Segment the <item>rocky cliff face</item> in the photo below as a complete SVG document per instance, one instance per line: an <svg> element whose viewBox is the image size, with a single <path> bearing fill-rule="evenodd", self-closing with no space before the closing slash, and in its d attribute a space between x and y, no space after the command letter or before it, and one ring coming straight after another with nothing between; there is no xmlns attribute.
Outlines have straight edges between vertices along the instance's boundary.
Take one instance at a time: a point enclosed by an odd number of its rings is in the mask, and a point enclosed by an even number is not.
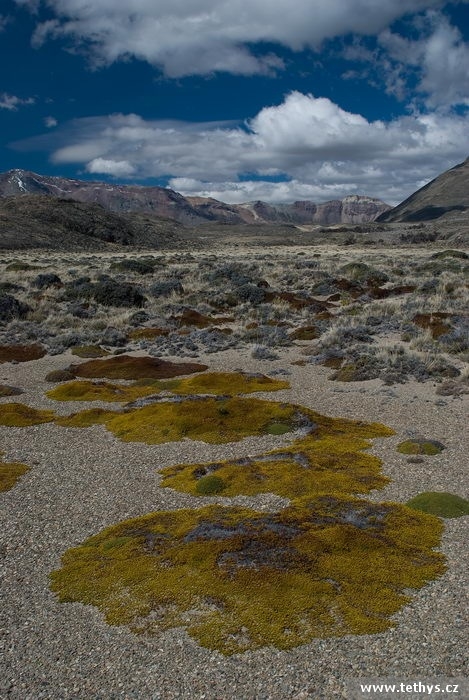
<svg viewBox="0 0 469 700"><path fill-rule="evenodd" d="M446 171L417 191L399 205L380 215L377 221L384 222L396 222L427 221L452 218L458 216L466 217L469 212L469 158L462 163Z"/></svg>
<svg viewBox="0 0 469 700"><path fill-rule="evenodd" d="M209 222L219 222L228 224L259 223L284 224L311 224L328 225L346 223L363 223L372 221L390 207L380 200L355 195L321 204L305 201L299 201L292 204L273 205L260 201L236 205L227 204L214 199L198 197L186 197L168 188L113 184L44 176L21 170L12 170L0 175L0 197L15 197L29 194L46 195L62 199L69 199L90 204L99 204L109 211L121 214L136 212L177 221L187 226L195 226Z"/></svg>

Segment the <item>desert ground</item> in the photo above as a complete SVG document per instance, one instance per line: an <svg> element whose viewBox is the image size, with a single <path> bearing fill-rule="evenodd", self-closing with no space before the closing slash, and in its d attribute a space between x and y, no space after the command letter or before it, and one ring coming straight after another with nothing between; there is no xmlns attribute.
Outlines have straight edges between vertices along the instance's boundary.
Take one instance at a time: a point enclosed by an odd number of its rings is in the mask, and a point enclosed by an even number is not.
<svg viewBox="0 0 469 700"><path fill-rule="evenodd" d="M462 243L427 239L416 226L393 244L346 231L327 244L320 240L269 246L256 240L217 241L210 235L178 250L97 252L1 251L0 340L0 432L4 488L0 495L2 580L0 697L13 699L125 699L290 700L383 697L356 693L356 683L373 679L463 683L467 675L467 497L469 374L469 255ZM332 460L328 468L338 474L347 460L361 470L361 486L334 486L334 502L354 505L354 514L368 510L376 520L314 520L314 538L327 529L336 569L345 556L359 557L341 579L322 575L323 600L334 600L334 612L326 608L320 625L306 605L301 622L293 620L297 599L295 585L317 560L326 572L332 561L319 552L293 575L282 557L305 531L300 521L265 555L246 544L247 511L253 511L279 539L281 512L312 513L310 498L326 498L328 491L295 492L295 484L282 487L284 475L272 474L278 490L240 481L234 468L284 453L303 440L314 450L315 430L324 430ZM220 578L237 586L245 573L253 588L243 592L256 609L256 594L276 593L291 604L291 632L288 609L259 597L259 619L271 606L271 619L257 629L254 613L240 629L219 638L215 623L212 639L198 627L198 619L223 619L231 603L214 601L197 609L202 590L188 602L189 579L175 580L174 590L140 608L136 601L146 583L138 573L151 564L164 577L179 564L177 546L164 558L154 546L155 537L175 541L179 512L193 518L204 507L218 547L227 533L215 518L232 511L243 523L227 527L238 536L234 569L222 566L206 586L216 591ZM174 374L108 375L101 364L122 358L151 358ZM100 552L122 547L121 554L101 554L97 565L87 539L129 520L125 538L113 533ZM371 577L370 541L357 550L355 539L376 537L389 554L383 575ZM148 514L164 513L169 526L143 546L139 522ZM442 495L443 517L402 505L428 492ZM151 435L145 421L168 405L169 432ZM194 471L176 487L168 467L205 464L199 483ZM113 556L130 563L130 577L102 579ZM393 547L405 529L385 530L407 518L423 538L417 566L417 543L407 534ZM361 578L378 602L371 613L358 593ZM355 428L369 441L335 451ZM74 553L85 556L85 564L67 577L55 574L74 564ZM222 417L218 433L209 415L200 429L203 411L214 407ZM170 421L178 406L186 410L184 427ZM215 373L203 388L192 378ZM186 534L184 543L195 540L196 527ZM302 553L313 551L311 541L304 539ZM367 425L383 425L373 437ZM261 376L266 385L248 388Z"/></svg>

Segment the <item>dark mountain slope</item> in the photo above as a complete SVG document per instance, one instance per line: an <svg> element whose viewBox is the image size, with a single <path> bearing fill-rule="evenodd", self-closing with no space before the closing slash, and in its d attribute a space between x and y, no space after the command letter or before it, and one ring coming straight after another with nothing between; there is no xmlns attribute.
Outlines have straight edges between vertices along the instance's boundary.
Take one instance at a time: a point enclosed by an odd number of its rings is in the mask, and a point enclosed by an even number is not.
<svg viewBox="0 0 469 700"><path fill-rule="evenodd" d="M469 158L462 163L443 173L420 189L396 207L382 214L376 219L380 222L396 222L429 221L443 218L447 219L464 213L469 214Z"/></svg>
<svg viewBox="0 0 469 700"><path fill-rule="evenodd" d="M143 215L123 216L107 211L100 204L89 204L41 195L25 195L21 197L11 197L0 199L0 249L11 249L45 248L59 250L100 250L132 246L155 248L176 244L180 240L178 232L182 227L173 221L155 219Z"/></svg>

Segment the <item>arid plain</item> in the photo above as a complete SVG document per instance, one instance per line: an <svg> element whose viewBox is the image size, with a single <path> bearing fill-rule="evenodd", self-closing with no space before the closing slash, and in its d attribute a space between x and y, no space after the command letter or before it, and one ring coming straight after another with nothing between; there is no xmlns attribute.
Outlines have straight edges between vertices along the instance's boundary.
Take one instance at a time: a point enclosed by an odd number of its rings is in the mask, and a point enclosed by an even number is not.
<svg viewBox="0 0 469 700"><path fill-rule="evenodd" d="M467 423L469 395L468 255L463 238L449 229L446 238L432 236L433 226L408 225L397 227L349 227L317 233L297 232L291 241L268 241L241 234L225 241L202 230L178 249L98 252L2 251L0 436L2 447L1 542L4 600L1 611L4 660L0 694L9 698L297 698L349 698L352 679L460 679L467 676L465 642L467 516Z"/></svg>

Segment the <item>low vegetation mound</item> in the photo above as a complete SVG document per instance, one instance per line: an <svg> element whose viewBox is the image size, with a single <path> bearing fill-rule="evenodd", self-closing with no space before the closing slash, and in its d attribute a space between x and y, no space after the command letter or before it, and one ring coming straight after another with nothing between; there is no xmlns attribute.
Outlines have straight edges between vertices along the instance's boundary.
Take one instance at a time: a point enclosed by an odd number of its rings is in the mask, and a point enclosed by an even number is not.
<svg viewBox="0 0 469 700"><path fill-rule="evenodd" d="M2 397L6 397L10 396L19 395L23 393L23 390L20 388L2 384L1 386L0 384L0 398Z"/></svg>
<svg viewBox="0 0 469 700"><path fill-rule="evenodd" d="M235 442L249 435L260 435L268 433L270 425L280 422L289 424L292 431L296 426L296 412L294 406L250 398L233 397L221 400L214 398L188 399L181 401L166 401L122 412L104 411L96 411L94 415L89 411L79 412L71 416L55 420L60 425L70 427L88 427L94 423L101 423L119 439L126 442L144 442L148 444L155 444L179 440L186 438L211 443L220 443Z"/></svg>
<svg viewBox="0 0 469 700"><path fill-rule="evenodd" d="M6 345L0 346L0 363L11 362L13 361L18 362L25 362L42 358L46 355L46 350L42 345L36 344L32 344L30 345Z"/></svg>
<svg viewBox="0 0 469 700"><path fill-rule="evenodd" d="M295 499L313 495L364 493L385 486L389 480L381 474L379 459L363 451L370 447L369 438L390 436L391 430L379 424L360 424L352 421L328 418L303 407L295 406L301 416L308 435L297 438L287 449L282 448L251 457L201 464L181 464L162 469L163 486L196 495L203 495L207 488L216 489L225 496L252 495L263 493L275 493L286 498Z"/></svg>
<svg viewBox="0 0 469 700"><path fill-rule="evenodd" d="M469 515L469 501L457 495L445 492L424 492L409 500L407 504L410 508L444 518L457 518L465 515Z"/></svg>
<svg viewBox="0 0 469 700"><path fill-rule="evenodd" d="M81 358L99 358L108 355L109 351L105 350L105 349L98 345L80 345L71 347L71 354Z"/></svg>
<svg viewBox="0 0 469 700"><path fill-rule="evenodd" d="M4 492L10 490L17 482L17 481L31 468L24 464L16 462L4 462L1 458L1 452L0 455L0 492Z"/></svg>
<svg viewBox="0 0 469 700"><path fill-rule="evenodd" d="M156 378L170 378L176 376L195 373L208 369L207 365L195 363L176 363L147 356L139 357L124 355L119 355L103 360L97 359L77 365L72 365L68 368L76 376L88 378L129 379Z"/></svg>
<svg viewBox="0 0 469 700"><path fill-rule="evenodd" d="M36 409L21 403L12 402L10 403L0 404L0 425L15 427L24 427L53 421L55 417L54 411Z"/></svg>
<svg viewBox="0 0 469 700"><path fill-rule="evenodd" d="M72 381L55 388L47 393L48 398L61 401L90 401L129 402L152 395L159 395L162 391L176 395L191 395L200 394L233 396L261 391L274 391L290 387L288 382L271 378L263 375L248 375L241 373L208 373L191 377L166 381L146 379L139 380L130 385L116 384L103 381Z"/></svg>
<svg viewBox="0 0 469 700"><path fill-rule="evenodd" d="M435 455L441 453L445 447L441 442L435 440L422 438L418 438L414 439L410 439L400 443L397 447L399 453L412 455Z"/></svg>
<svg viewBox="0 0 469 700"><path fill-rule="evenodd" d="M63 555L61 568L51 574L51 586L61 601L77 601L98 606L110 624L127 624L136 633L150 633L181 626L204 646L228 654L266 646L287 649L320 637L382 632L392 626L391 616L409 601L408 588L418 588L445 570L442 555L431 550L438 544L442 525L437 519L396 504L378 504L352 498L322 497L274 514L217 505L194 510L159 512L111 526Z"/></svg>

